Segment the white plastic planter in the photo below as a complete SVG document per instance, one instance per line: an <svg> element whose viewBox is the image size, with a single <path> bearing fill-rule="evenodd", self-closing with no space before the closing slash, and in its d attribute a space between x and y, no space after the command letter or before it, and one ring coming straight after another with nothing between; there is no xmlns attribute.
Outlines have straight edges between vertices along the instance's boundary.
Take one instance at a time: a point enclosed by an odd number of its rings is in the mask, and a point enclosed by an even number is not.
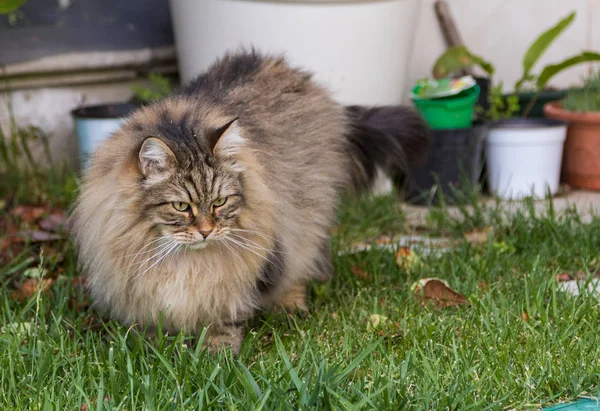
<svg viewBox="0 0 600 411"><path fill-rule="evenodd" d="M557 192L559 185L563 147L567 130L567 124L561 121L546 119L507 119L490 124L486 144L486 160L489 185L493 194L503 199L510 200L522 199L526 197L543 198L550 192L553 196Z"/></svg>
<svg viewBox="0 0 600 411"><path fill-rule="evenodd" d="M407 72L420 5L418 0L228 0L171 0L170 4L176 41L180 74L183 82L188 81L205 70L219 57L227 51L254 46L259 52L284 53L291 63L314 72L316 80L327 86L339 102L347 104L400 104L407 92L406 83Z"/></svg>

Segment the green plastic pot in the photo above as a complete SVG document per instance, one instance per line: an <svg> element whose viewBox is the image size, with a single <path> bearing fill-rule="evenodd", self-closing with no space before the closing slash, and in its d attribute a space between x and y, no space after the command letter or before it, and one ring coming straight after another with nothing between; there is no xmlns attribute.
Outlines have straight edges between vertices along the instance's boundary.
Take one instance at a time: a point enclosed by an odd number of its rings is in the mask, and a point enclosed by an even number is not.
<svg viewBox="0 0 600 411"><path fill-rule="evenodd" d="M467 128L472 126L474 107L480 92L480 86L476 85L456 95L434 99L428 99L412 98L413 102L425 120L432 129L448 129ZM418 94L419 85L412 89L414 94Z"/></svg>

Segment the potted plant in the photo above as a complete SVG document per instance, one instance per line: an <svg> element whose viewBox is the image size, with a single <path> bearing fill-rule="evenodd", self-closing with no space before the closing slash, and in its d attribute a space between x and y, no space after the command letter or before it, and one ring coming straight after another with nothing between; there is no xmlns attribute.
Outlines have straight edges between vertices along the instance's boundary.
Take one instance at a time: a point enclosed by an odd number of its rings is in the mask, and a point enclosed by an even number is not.
<svg viewBox="0 0 600 411"><path fill-rule="evenodd" d="M544 107L544 112L547 117L568 122L568 132L563 154L563 178L565 182L574 187L593 190L600 190L600 71L584 80L583 89L570 90L562 100L548 103Z"/></svg>
<svg viewBox="0 0 600 411"><path fill-rule="evenodd" d="M543 94L549 81L557 74L568 68L581 63L600 60L600 54L586 51L566 59L560 63L547 65L537 75L533 73L534 66L546 50L556 39L574 21L575 13L571 13L538 37L527 50L523 59L523 75L515 84L515 92L508 95L501 96L501 84L492 87L488 98L489 107L483 116L490 121L485 146L487 175L487 182L492 193L504 199L519 199L527 196L542 197L549 193L554 194L558 191L563 142L566 137L566 123L560 121L541 118L515 118L514 114L521 113L523 117L527 117ZM450 49L439 58L434 67L434 74L446 74L461 68L477 65L491 76L494 70L489 70L490 64L467 50ZM527 102L523 91L528 87L534 89Z"/></svg>
<svg viewBox="0 0 600 411"><path fill-rule="evenodd" d="M291 63L315 73L315 79L328 87L340 103L368 105L400 104L406 92L405 83L420 5L419 0L390 0L386 1L358 0L238 0L231 1L212 0L171 0L170 4L181 78L185 82L195 77L225 53L241 47L255 47L259 52L285 54Z"/></svg>
<svg viewBox="0 0 600 411"><path fill-rule="evenodd" d="M75 131L78 138L78 142L80 155L81 167L86 168L89 155L95 150L99 143L109 137L111 133L118 129L125 118L134 110L140 106L148 102L158 100L167 94L170 90L170 85L168 79L157 73L150 73L149 78L151 84L150 88L139 85L132 86L133 98L128 102L123 102L107 103L96 105L81 106L71 111L71 114L74 120Z"/></svg>
<svg viewBox="0 0 600 411"><path fill-rule="evenodd" d="M406 197L409 202L420 204L438 203L442 201L449 203L459 203L466 198L459 195L459 189L465 183L472 186L476 185L480 171L481 145L484 128L482 124L473 125L474 107L480 91L479 86L470 75L456 79L426 80L419 81L412 91L411 97L415 105L431 129L432 147L425 161L409 171Z"/></svg>

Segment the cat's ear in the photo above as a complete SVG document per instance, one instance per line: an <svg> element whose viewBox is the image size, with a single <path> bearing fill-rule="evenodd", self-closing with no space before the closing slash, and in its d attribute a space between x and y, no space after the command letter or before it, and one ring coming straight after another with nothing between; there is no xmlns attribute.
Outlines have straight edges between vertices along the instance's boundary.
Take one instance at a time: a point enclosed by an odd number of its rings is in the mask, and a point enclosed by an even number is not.
<svg viewBox="0 0 600 411"><path fill-rule="evenodd" d="M152 137L148 137L143 143L139 152L140 170L145 177L150 178L160 178L165 177L176 163L177 160L174 154L168 146L158 138Z"/></svg>
<svg viewBox="0 0 600 411"><path fill-rule="evenodd" d="M215 130L209 134L208 141L212 151L215 156L230 156L235 154L245 145L246 141L242 136L238 121L238 119L234 119L218 129Z"/></svg>

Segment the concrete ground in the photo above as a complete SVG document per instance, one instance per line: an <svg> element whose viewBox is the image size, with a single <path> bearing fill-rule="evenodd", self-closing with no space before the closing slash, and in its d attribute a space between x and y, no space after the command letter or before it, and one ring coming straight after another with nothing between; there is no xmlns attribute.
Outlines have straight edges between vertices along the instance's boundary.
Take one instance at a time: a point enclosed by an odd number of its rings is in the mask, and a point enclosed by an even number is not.
<svg viewBox="0 0 600 411"><path fill-rule="evenodd" d="M593 215L600 215L600 192L574 190L567 193L555 197L553 202L554 208L557 213L563 212L574 205L584 221L590 221ZM406 215L408 227L417 229L426 225L426 217L429 211L429 207L406 204L404 208ZM521 210L526 206L523 201L509 201L501 203L506 210L511 211ZM547 201L543 200L535 201L536 210L542 212L547 209ZM449 207L448 212L456 217L460 218L461 213L457 207ZM493 198L484 198L483 202L494 204L497 200Z"/></svg>

